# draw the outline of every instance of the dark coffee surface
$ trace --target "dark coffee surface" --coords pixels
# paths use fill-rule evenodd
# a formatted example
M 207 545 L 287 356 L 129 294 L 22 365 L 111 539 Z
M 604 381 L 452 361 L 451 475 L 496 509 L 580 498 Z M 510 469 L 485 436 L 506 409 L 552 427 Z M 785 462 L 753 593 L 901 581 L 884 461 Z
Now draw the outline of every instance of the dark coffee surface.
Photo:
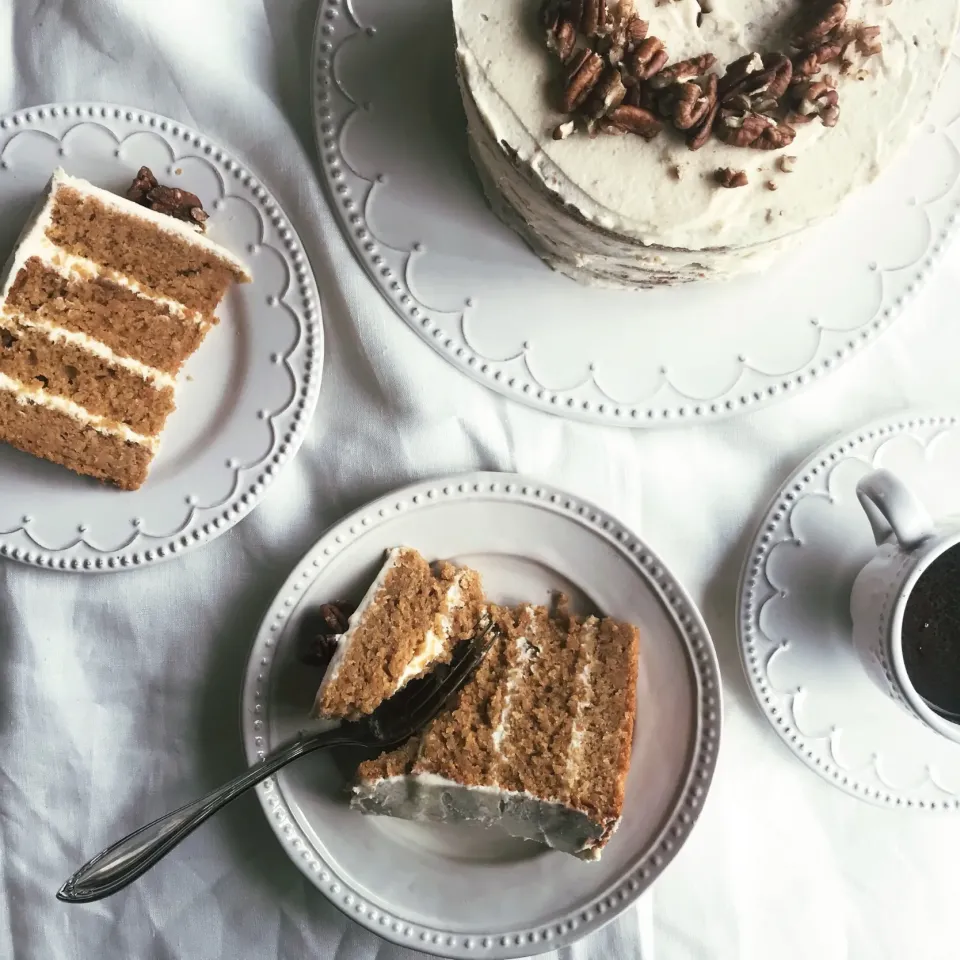
M 945 552 L 924 572 L 909 597 L 905 611 L 902 632 L 903 655 L 907 672 L 917 691 L 934 706 L 951 713 L 960 714 L 960 545 Z

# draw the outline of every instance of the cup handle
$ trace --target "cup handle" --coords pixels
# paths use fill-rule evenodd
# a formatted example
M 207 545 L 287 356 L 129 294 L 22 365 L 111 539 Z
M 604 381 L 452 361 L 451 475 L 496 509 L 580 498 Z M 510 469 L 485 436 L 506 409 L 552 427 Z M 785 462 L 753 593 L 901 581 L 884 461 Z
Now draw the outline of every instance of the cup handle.
M 892 533 L 903 547 L 908 550 L 915 548 L 934 535 L 934 523 L 927 510 L 901 480 L 888 470 L 879 469 L 863 478 L 857 486 L 857 496 L 872 528 L 877 544 L 881 545 L 888 540 Z

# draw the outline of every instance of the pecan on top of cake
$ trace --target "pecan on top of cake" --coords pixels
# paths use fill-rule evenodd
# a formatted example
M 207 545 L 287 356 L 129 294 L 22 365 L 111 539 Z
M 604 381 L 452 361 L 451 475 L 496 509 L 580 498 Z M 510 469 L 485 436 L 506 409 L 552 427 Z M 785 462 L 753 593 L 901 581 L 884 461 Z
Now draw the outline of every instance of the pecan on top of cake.
M 558 108 L 570 116 L 554 130 L 554 139 L 565 139 L 582 130 L 590 136 L 634 134 L 650 141 L 667 129 L 682 137 L 691 151 L 703 148 L 713 137 L 729 146 L 776 151 L 794 142 L 797 126 L 818 120 L 828 128 L 840 121 L 839 79 L 882 50 L 879 28 L 848 19 L 849 0 L 813 0 L 805 5 L 789 33 L 791 38 L 786 49 L 750 52 L 722 68 L 711 51 L 672 63 L 663 41 L 651 33 L 651 24 L 638 16 L 632 0 L 541 0 L 540 15 L 547 49 L 560 61 Z M 865 70 L 859 69 L 855 78 L 864 80 Z
M 138 172 L 126 194 L 127 199 L 157 212 L 194 225 L 201 233 L 206 231 L 206 222 L 209 218 L 199 198 L 194 194 L 186 190 L 161 185 L 149 167 L 142 166 Z

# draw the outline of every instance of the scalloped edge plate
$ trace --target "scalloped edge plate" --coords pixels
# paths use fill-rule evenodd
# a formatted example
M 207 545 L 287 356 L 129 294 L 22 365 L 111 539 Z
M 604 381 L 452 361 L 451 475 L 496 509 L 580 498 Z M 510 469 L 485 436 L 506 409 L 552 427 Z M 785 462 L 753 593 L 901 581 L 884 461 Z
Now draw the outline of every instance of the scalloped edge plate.
M 357 922 L 394 943 L 445 957 L 494 960 L 561 948 L 600 928 L 632 905 L 668 865 L 688 837 L 702 809 L 715 769 L 722 723 L 722 694 L 717 657 L 705 623 L 688 594 L 644 543 L 605 512 L 552 486 L 511 474 L 475 473 L 417 483 L 370 503 L 328 530 L 296 567 L 263 618 L 249 658 L 241 700 L 240 723 L 246 757 L 251 764 L 305 722 L 310 703 L 279 703 L 276 686 L 295 664 L 289 644 L 296 642 L 298 610 L 319 580 L 346 577 L 356 587 L 380 555 L 379 542 L 396 536 L 395 529 L 421 529 L 425 537 L 438 537 L 435 516 L 442 516 L 443 542 L 456 545 L 451 555 L 468 555 L 479 548 L 506 557 L 506 577 L 513 583 L 515 558 L 550 567 L 550 584 L 557 573 L 548 557 L 563 556 L 563 543 L 542 544 L 528 553 L 523 531 L 494 526 L 480 514 L 485 503 L 506 512 L 522 527 L 521 517 L 530 514 L 528 534 L 541 523 L 573 525 L 584 543 L 595 544 L 643 594 L 628 601 L 650 611 L 668 635 L 659 639 L 647 630 L 647 650 L 681 647 L 668 654 L 648 653 L 671 678 L 688 689 L 690 737 L 683 760 L 670 761 L 671 775 L 658 788 L 656 823 L 637 819 L 629 828 L 630 809 L 612 845 L 621 845 L 610 877 L 585 881 L 583 893 L 564 887 L 564 899 L 577 907 L 557 907 L 557 914 L 520 929 L 498 929 L 489 904 L 476 906 L 482 892 L 494 899 L 509 886 L 512 870 L 529 871 L 529 865 L 511 850 L 502 867 L 487 862 L 482 870 L 463 879 L 478 893 L 450 930 L 427 925 L 390 906 L 388 893 L 365 893 L 364 881 L 351 877 L 350 852 L 369 847 L 360 857 L 389 856 L 394 847 L 375 831 L 377 818 L 341 811 L 338 785 L 332 782 L 321 788 L 321 767 L 303 771 L 303 782 L 273 777 L 256 789 L 268 821 L 292 861 L 331 902 Z M 417 886 L 415 870 L 427 868 L 404 857 L 403 890 L 420 890 L 441 872 L 457 873 L 456 852 L 437 854 L 432 845 L 462 842 L 430 835 L 429 879 Z M 645 770 L 658 770 L 659 745 L 644 757 Z M 533 869 L 543 884 L 554 872 L 538 859 Z M 476 526 L 464 536 L 456 520 L 457 513 Z M 536 857 L 571 859 L 536 848 Z M 589 877 L 593 865 L 578 864 L 584 872 L 571 875 Z M 394 862 L 372 864 L 376 876 Z M 432 905 L 434 915 L 445 916 L 442 903 Z M 339 783 L 342 775 L 333 770 L 325 774 Z M 640 851 L 627 846 L 643 836 Z M 679 676 L 665 663 L 682 664 Z M 639 797 L 627 795 L 635 810 Z M 420 843 L 404 836 L 402 844 Z M 340 589 L 329 583 L 322 591 Z
M 186 520 L 177 529 L 149 533 L 149 504 L 151 495 L 170 496 L 168 483 L 151 493 L 150 481 L 136 494 L 117 493 L 117 501 L 109 500 L 111 511 L 136 497 L 138 506 L 131 508 L 131 535 L 120 547 L 100 548 L 86 541 L 94 536 L 96 517 L 73 516 L 67 489 L 49 507 L 72 516 L 57 548 L 31 536 L 32 517 L 24 516 L 17 527 L 0 532 L 0 556 L 41 567 L 91 573 L 125 570 L 166 560 L 203 545 L 233 527 L 259 503 L 274 479 L 299 449 L 316 406 L 322 377 L 324 338 L 317 284 L 299 237 L 275 198 L 255 176 L 229 152 L 183 123 L 136 108 L 100 103 L 66 103 L 27 108 L 0 118 L 0 147 L 4 151 L 21 133 L 37 131 L 61 143 L 81 125 L 92 124 L 107 131 L 117 143 L 117 154 L 129 136 L 148 132 L 165 142 L 174 161 L 201 160 L 213 169 L 223 187 L 222 199 L 241 196 L 259 216 L 262 248 L 270 248 L 286 265 L 286 287 L 269 298 L 271 304 L 283 306 L 293 318 L 297 329 L 292 345 L 277 342 L 275 353 L 266 345 L 258 369 L 283 365 L 290 380 L 289 399 L 279 409 L 258 411 L 258 427 L 270 429 L 269 448 L 253 463 L 240 461 L 222 439 L 217 455 L 234 474 L 229 494 L 204 497 L 202 490 L 192 491 L 185 501 Z M 217 335 L 226 336 L 231 324 L 222 323 L 195 355 L 216 347 L 209 342 Z M 0 465 L 0 486 L 8 468 Z M 231 247 L 230 237 L 218 237 Z M 235 250 L 241 257 L 249 251 Z
M 738 590 L 737 625 L 738 648 L 746 678 L 757 705 L 787 748 L 802 762 L 831 785 L 862 801 L 887 808 L 960 811 L 960 798 L 947 796 L 927 775 L 927 779 L 899 789 L 880 774 L 881 753 L 917 749 L 915 735 L 904 749 L 895 741 L 875 744 L 872 760 L 863 765 L 844 767 L 834 754 L 835 719 L 822 711 L 808 724 L 828 732 L 818 737 L 798 728 L 794 711 L 798 689 L 781 689 L 770 681 L 769 666 L 797 637 L 770 638 L 761 625 L 762 612 L 767 602 L 778 594 L 766 575 L 766 564 L 774 549 L 784 543 L 798 541 L 791 527 L 793 509 L 808 496 L 826 496 L 832 473 L 848 459 L 862 460 L 868 468 L 875 465 L 875 457 L 890 441 L 909 436 L 927 450 L 934 439 L 959 427 L 960 415 L 942 412 L 906 411 L 868 423 L 833 440 L 814 453 L 786 479 L 766 510 L 744 559 Z M 878 691 L 869 688 L 871 702 L 864 715 L 871 709 L 884 709 L 884 715 L 913 734 L 925 734 L 939 745 L 942 739 L 933 732 L 923 731 L 917 721 Z M 851 651 L 848 670 L 855 672 L 843 693 L 845 699 L 856 694 L 856 687 L 870 684 Z M 866 557 L 875 547 L 865 517 L 862 526 Z M 860 508 L 854 495 L 848 507 L 859 514 Z M 852 648 L 852 630 L 846 630 Z M 816 677 L 807 677 L 810 684 L 816 683 Z
M 667 364 L 661 363 L 661 380 L 642 400 L 620 400 L 604 391 L 593 363 L 586 379 L 571 386 L 555 387 L 540 381 L 532 366 L 526 341 L 518 354 L 502 358 L 485 356 L 471 345 L 463 329 L 474 299 L 460 312 L 440 309 L 419 299 L 409 283 L 408 269 L 415 256 L 427 255 L 418 243 L 405 250 L 380 241 L 366 214 L 378 183 L 360 175 L 344 156 L 341 139 L 352 117 L 361 109 L 337 76 L 337 56 L 354 39 L 375 34 L 377 27 L 360 22 L 355 0 L 323 0 L 319 7 L 315 34 L 312 79 L 314 127 L 323 183 L 330 206 L 355 257 L 398 316 L 448 362 L 493 391 L 550 414 L 610 426 L 641 428 L 726 418 L 788 397 L 833 373 L 868 346 L 902 314 L 903 308 L 921 287 L 958 229 L 960 205 L 956 179 L 943 193 L 924 204 L 930 238 L 913 263 L 868 268 L 881 274 L 879 301 L 863 302 L 864 316 L 854 329 L 822 328 L 815 352 L 805 360 L 791 360 L 791 370 L 767 370 L 751 365 L 744 354 L 739 355 L 740 373 L 716 395 L 694 395 L 689 387 L 682 390 L 666 376 Z M 792 292 L 810 293 L 810 318 L 818 315 L 820 288 L 802 276 Z M 547 267 L 524 247 L 519 255 L 529 256 L 531 287 L 543 282 Z M 855 240 L 860 234 L 842 210 L 833 220 Z M 576 346 L 590 359 L 589 339 Z M 493 212 L 489 212 L 491 229 L 502 229 Z M 522 324 L 522 311 L 510 316 L 510 324 Z M 440 215 L 425 203 L 423 217 Z M 475 183 L 464 181 L 463 190 L 479 190 Z M 872 195 L 877 202 L 884 201 L 875 184 Z M 482 271 L 477 271 L 476 286 L 483 289 Z M 623 321 L 634 325 L 639 319 L 633 314 Z M 864 251 L 864 269 L 873 255 Z M 571 281 L 556 275 L 557 283 Z M 950 193 L 949 205 L 941 202 Z M 672 292 L 683 297 L 683 288 Z

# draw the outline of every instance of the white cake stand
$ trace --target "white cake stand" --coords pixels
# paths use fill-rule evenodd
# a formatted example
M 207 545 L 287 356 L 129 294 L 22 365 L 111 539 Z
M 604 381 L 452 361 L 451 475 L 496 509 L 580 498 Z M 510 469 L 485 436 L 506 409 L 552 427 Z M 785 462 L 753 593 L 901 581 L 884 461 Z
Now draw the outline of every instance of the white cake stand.
M 788 396 L 830 374 L 884 331 L 925 281 L 956 228 L 960 198 L 960 62 L 954 57 L 932 113 L 910 146 L 876 184 L 855 197 L 836 218 L 809 232 L 796 250 L 763 275 L 733 281 L 634 293 L 583 287 L 546 267 L 487 207 L 467 153 L 464 116 L 456 84 L 450 0 L 322 0 L 315 42 L 314 96 L 317 143 L 329 200 L 360 263 L 402 320 L 453 365 L 498 392 L 554 414 L 610 425 L 643 427 L 728 416 Z

